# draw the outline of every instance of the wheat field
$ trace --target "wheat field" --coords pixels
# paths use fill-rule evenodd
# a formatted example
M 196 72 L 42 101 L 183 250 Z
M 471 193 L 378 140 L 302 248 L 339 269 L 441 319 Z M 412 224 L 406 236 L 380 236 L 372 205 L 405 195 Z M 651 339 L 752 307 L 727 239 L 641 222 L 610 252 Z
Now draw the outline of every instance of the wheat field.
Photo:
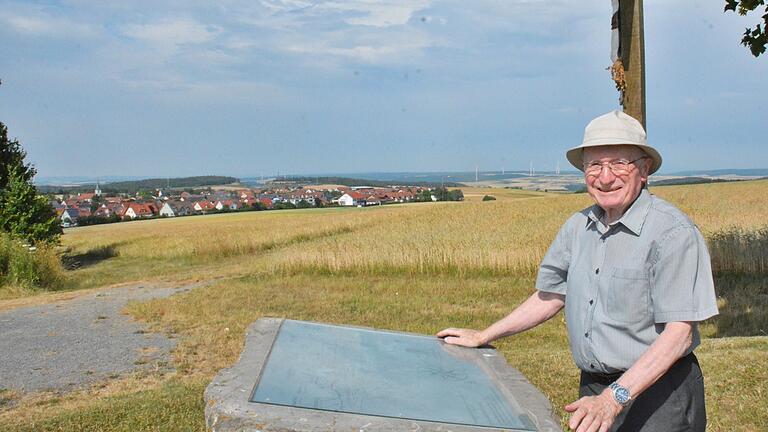
M 251 258 L 260 268 L 285 272 L 311 271 L 333 273 L 352 271 L 360 273 L 385 274 L 390 272 L 522 275 L 532 275 L 559 227 L 569 215 L 591 204 L 588 195 L 534 194 L 526 191 L 504 190 L 488 190 L 499 196 L 499 200 L 483 202 L 471 199 L 466 202 L 411 204 L 366 208 L 346 208 L 236 213 L 92 226 L 68 230 L 62 241 L 73 255 L 108 249 L 110 253 L 124 259 L 212 261 L 236 257 Z M 677 205 L 688 214 L 708 238 L 724 230 L 754 231 L 768 225 L 768 206 L 764 197 L 768 191 L 768 181 L 747 182 L 654 188 L 653 192 Z

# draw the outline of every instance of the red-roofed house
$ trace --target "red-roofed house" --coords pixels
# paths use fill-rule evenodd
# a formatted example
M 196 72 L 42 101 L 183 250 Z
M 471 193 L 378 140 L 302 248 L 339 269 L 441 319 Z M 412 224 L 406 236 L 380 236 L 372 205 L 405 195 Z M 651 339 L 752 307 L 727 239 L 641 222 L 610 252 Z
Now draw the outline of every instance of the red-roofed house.
M 110 209 L 107 205 L 103 204 L 98 207 L 94 213 L 95 216 L 108 217 L 112 214 L 112 209 Z
M 201 201 L 194 202 L 193 207 L 195 211 L 205 212 L 207 211 L 211 211 L 216 209 L 215 205 L 209 201 L 205 200 L 201 200 Z
M 344 194 L 338 199 L 339 205 L 344 206 L 366 205 L 365 204 L 367 196 L 359 192 L 355 191 L 351 191 Z
M 75 199 L 76 201 L 83 202 L 88 202 L 90 203 L 96 195 L 95 193 L 80 193 Z
M 239 192 L 238 190 L 238 195 L 241 201 L 245 201 L 249 198 L 254 198 L 254 192 L 250 190 L 240 190 Z
M 273 200 L 267 197 L 261 197 L 257 200 L 261 203 L 267 208 L 269 209 L 273 207 L 274 203 Z
M 131 219 L 140 218 L 144 218 L 154 216 L 157 212 L 153 204 L 147 204 L 132 202 L 125 204 L 123 213 L 120 216 L 124 218 L 127 217 Z
M 237 210 L 239 207 L 239 203 L 230 199 L 221 201 L 216 201 L 215 208 L 218 210 L 222 210 L 226 209 L 231 210 Z

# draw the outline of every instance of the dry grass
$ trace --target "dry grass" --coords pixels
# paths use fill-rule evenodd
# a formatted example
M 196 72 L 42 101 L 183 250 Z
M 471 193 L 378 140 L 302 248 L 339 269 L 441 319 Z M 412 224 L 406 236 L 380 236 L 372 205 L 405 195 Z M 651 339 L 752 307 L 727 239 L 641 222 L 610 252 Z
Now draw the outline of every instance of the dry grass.
M 153 323 L 156 329 L 182 335 L 175 357 L 181 375 L 208 380 L 220 369 L 235 362 L 241 350 L 246 327 L 261 316 L 276 316 L 298 319 L 357 325 L 430 334 L 449 326 L 481 328 L 501 317 L 532 292 L 532 280 L 527 278 L 434 276 L 430 275 L 376 277 L 309 275 L 261 275 L 226 282 L 170 298 L 132 304 L 129 309 L 132 314 Z M 698 351 L 707 379 L 706 394 L 712 431 L 763 431 L 768 424 L 768 406 L 763 402 L 768 386 L 768 371 L 763 367 L 768 361 L 768 337 L 747 338 L 705 339 Z M 497 342 L 497 347 L 511 365 L 521 370 L 529 380 L 548 396 L 558 417 L 565 419 L 564 405 L 577 398 L 578 374 L 569 354 L 563 315 L 532 331 Z
M 765 366 L 768 362 L 768 337 L 740 337 L 738 338 L 714 339 L 705 339 L 696 352 L 701 364 L 705 379 L 705 387 L 707 398 L 708 422 L 708 431 L 768 431 L 768 370 Z
M 305 242 L 326 236 L 332 236 L 358 229 L 384 215 L 402 210 L 397 206 L 372 209 L 283 210 L 279 211 L 236 213 L 130 222 L 117 224 L 91 226 L 67 230 L 62 240 L 71 260 L 81 264 L 82 268 L 72 273 L 70 287 L 85 288 L 139 280 L 183 280 L 221 276 L 224 269 L 238 274 L 271 250 L 295 243 Z
M 75 390 L 67 393 L 53 392 L 39 392 L 29 395 L 12 394 L 7 404 L 13 409 L 0 410 L 0 425 L 16 427 L 59 414 L 63 412 L 82 409 L 92 405 L 94 400 L 103 399 L 117 395 L 141 392 L 151 389 L 176 378 L 176 374 L 161 374 L 148 371 L 141 371 L 121 378 L 94 384 L 87 388 Z
M 113 254 L 128 258 L 181 259 L 207 259 L 211 257 L 225 258 L 230 256 L 246 254 L 256 254 L 286 243 L 349 231 L 371 219 L 371 215 L 352 209 L 335 209 L 331 210 L 307 210 L 236 213 L 130 222 L 110 225 L 97 225 L 69 230 L 64 237 L 64 243 L 72 249 L 73 253 L 82 253 L 99 248 L 109 248 Z
M 74 400 L 68 395 L 38 401 L 29 411 L 16 411 L 0 420 L 0 430 L 19 432 L 93 432 L 165 432 L 172 430 L 183 432 L 206 431 L 203 415 L 204 405 L 201 395 L 207 383 L 201 380 L 189 379 L 172 379 L 139 389 L 132 388 L 113 394 L 91 394 L 84 398 Z
M 447 326 L 483 327 L 502 316 L 533 291 L 531 281 L 526 278 L 430 276 L 411 277 L 406 275 L 379 277 L 297 275 L 292 276 L 260 275 L 229 281 L 170 298 L 130 304 L 130 314 L 147 320 L 159 330 L 184 335 L 173 357 L 182 375 L 210 378 L 222 368 L 235 362 L 242 348 L 245 330 L 250 323 L 263 316 L 277 316 L 295 319 L 367 326 L 386 329 L 432 334 Z M 533 383 L 546 391 L 560 415 L 565 416 L 561 407 L 577 394 L 578 374 L 571 362 L 562 316 L 534 330 L 500 343 L 498 347 L 512 365 L 521 369 Z

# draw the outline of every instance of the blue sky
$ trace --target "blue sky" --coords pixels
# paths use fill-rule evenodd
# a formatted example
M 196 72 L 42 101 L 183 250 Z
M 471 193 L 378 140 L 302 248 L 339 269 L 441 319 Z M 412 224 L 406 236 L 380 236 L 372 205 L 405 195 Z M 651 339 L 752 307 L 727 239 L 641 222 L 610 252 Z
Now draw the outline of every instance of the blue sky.
M 454 171 L 527 169 L 531 160 L 540 171 L 567 166 L 563 151 L 580 142 L 584 127 L 591 118 L 618 107 L 617 95 L 605 68 L 610 64 L 610 1 L 518 0 L 497 1 L 361 0 L 306 1 L 302 0 L 138 1 L 0 1 L 0 119 L 22 143 L 41 176 L 177 176 L 215 174 L 235 176 L 376 171 Z M 662 170 L 768 167 L 768 55 L 756 59 L 739 43 L 744 27 L 756 24 L 757 18 L 722 13 L 723 1 L 645 1 L 649 140 L 666 158 Z

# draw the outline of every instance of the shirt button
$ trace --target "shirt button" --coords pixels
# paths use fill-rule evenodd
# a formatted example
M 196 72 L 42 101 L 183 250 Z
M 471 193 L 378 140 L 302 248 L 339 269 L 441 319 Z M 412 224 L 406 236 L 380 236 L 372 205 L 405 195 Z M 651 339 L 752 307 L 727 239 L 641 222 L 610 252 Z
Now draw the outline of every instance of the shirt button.
M 595 368 L 594 364 L 590 363 L 590 368 L 593 369 Z
M 587 332 L 585 332 L 584 335 L 585 337 L 589 337 L 589 333 Z
M 589 303 L 591 306 L 594 302 L 594 300 L 592 299 L 591 300 L 590 298 Z
M 595 269 L 595 274 L 599 274 L 600 269 L 598 268 Z

